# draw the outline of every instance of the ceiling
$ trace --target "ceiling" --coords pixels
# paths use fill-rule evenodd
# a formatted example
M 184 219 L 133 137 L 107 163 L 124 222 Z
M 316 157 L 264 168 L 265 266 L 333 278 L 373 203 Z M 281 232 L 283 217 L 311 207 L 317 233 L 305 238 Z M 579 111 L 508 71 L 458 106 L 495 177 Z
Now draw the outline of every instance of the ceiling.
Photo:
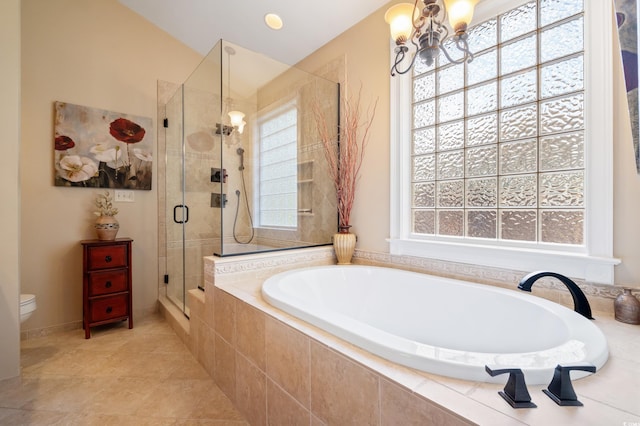
M 387 0 L 218 0 L 118 0 L 125 5 L 188 46 L 205 56 L 220 39 L 229 41 L 289 65 L 295 64 L 388 2 Z M 277 13 L 282 19 L 285 25 L 278 32 L 265 26 L 264 16 L 268 13 Z

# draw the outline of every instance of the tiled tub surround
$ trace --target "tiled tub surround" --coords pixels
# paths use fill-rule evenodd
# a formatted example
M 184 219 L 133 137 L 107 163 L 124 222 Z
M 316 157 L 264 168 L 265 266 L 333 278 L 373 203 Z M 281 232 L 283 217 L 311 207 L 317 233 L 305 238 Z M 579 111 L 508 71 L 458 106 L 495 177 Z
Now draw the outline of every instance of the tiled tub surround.
M 261 297 L 260 288 L 263 281 L 273 274 L 298 267 L 330 264 L 334 262 L 331 247 L 223 259 L 205 258 L 205 294 L 196 289 L 190 292 L 192 310 L 187 332 L 182 332 L 192 351 L 221 388 L 252 424 L 355 424 L 391 425 L 400 424 L 571 424 L 616 425 L 640 423 L 640 393 L 637 386 L 640 380 L 640 327 L 616 322 L 613 318 L 610 298 L 589 297 L 597 324 L 607 336 L 610 352 L 608 363 L 596 374 L 574 382 L 574 389 L 585 407 L 559 407 L 540 391 L 547 386 L 529 386 L 529 391 L 538 409 L 513 410 L 497 394 L 502 385 L 463 381 L 416 371 L 381 359 L 268 305 Z M 561 302 L 569 296 L 552 288 L 553 284 L 541 284 L 537 294 Z M 356 252 L 356 262 L 383 265 L 388 258 L 384 255 Z M 415 259 L 403 258 L 401 262 L 384 265 L 424 271 L 426 265 Z M 476 281 L 500 285 L 494 273 L 475 272 Z M 521 275 L 514 271 L 512 283 L 501 286 L 515 288 Z M 435 274 L 444 275 L 437 265 L 429 265 Z M 462 268 L 448 275 L 460 278 Z

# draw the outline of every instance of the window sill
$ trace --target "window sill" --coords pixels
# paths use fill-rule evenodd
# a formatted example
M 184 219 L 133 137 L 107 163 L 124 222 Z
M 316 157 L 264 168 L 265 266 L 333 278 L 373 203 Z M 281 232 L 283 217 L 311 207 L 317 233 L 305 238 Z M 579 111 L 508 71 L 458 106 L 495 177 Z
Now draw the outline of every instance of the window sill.
M 527 248 L 501 247 L 482 245 L 471 246 L 467 244 L 436 241 L 428 241 L 413 239 L 389 239 L 391 255 L 404 255 L 429 258 L 433 259 L 528 272 L 540 270 L 552 271 L 593 283 L 614 285 L 614 266 L 620 264 L 620 260 L 615 258 L 601 257 L 580 253 L 531 249 Z

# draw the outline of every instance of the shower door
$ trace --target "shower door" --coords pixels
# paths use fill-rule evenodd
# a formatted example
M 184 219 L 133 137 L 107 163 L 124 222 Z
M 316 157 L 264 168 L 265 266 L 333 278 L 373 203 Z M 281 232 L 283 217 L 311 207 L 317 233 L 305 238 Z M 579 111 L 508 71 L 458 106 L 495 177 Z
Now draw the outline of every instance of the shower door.
M 166 296 L 184 312 L 186 307 L 185 268 L 184 240 L 185 242 L 184 225 L 189 216 L 188 209 L 184 201 L 184 164 L 183 141 L 183 86 L 180 86 L 165 108 L 166 117 L 164 121 L 166 146 L 165 187 L 165 223 L 166 245 L 166 263 L 164 280 L 166 292 Z
M 221 211 L 224 206 L 222 157 L 221 153 L 222 135 L 219 129 L 221 105 L 220 47 L 213 49 L 166 105 L 166 178 L 165 224 L 166 240 L 166 296 L 189 317 L 187 292 L 197 288 L 204 289 L 204 256 L 210 256 L 221 243 Z

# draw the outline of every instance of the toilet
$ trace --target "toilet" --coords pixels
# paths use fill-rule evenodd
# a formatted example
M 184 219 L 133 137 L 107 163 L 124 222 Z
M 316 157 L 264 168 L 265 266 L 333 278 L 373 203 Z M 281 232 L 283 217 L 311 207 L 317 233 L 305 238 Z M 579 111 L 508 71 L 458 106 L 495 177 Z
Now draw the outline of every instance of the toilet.
M 36 301 L 36 296 L 32 294 L 20 294 L 20 306 L 19 310 L 20 314 L 20 322 L 22 323 L 28 319 L 37 308 Z

